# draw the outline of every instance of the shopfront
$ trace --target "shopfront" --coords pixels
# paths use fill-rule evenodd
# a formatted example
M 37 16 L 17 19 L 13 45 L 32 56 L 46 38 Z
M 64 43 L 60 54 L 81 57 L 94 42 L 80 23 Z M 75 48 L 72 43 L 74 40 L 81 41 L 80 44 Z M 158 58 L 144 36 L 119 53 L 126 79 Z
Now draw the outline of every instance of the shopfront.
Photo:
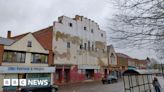
M 15 90 L 16 88 L 16 86 L 13 86 L 3 87 L 3 79 L 36 79 L 38 80 L 43 79 L 48 80 L 48 85 L 54 84 L 52 83 L 53 81 L 52 82 L 53 76 L 54 71 L 55 73 L 55 67 L 28 67 L 12 66 L 1 66 L 0 69 L 0 91 L 4 90 L 2 91 Z
M 84 71 L 81 73 L 83 73 L 85 77 L 84 76 L 85 79 L 83 80 L 95 80 L 101 78 L 100 67 L 101 66 L 96 66 L 86 65 L 85 65 L 78 66 L 78 69 Z
M 109 74 L 110 75 L 115 76 L 119 78 L 121 77 L 121 70 L 119 66 L 110 66 L 109 71 L 110 69 Z
M 55 76 L 55 80 L 54 81 L 59 84 L 64 83 L 69 83 L 71 80 L 71 71 L 72 73 L 71 68 L 73 65 L 56 65 L 56 70 L 54 78 Z

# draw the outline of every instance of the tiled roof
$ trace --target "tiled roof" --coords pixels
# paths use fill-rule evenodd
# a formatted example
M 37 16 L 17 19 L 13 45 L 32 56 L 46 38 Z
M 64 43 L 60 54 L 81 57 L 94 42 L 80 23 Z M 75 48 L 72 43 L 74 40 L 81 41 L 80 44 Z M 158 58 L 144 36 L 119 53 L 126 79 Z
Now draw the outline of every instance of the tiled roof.
M 4 38 L 0 37 L 0 44 L 9 45 L 10 45 L 15 42 L 15 40 Z
M 121 53 L 116 53 L 117 56 L 125 58 L 131 58 L 131 57 L 125 54 Z
M 37 34 L 45 32 L 48 30 L 53 29 L 53 26 L 49 26 L 49 27 L 36 31 L 31 34 Z
M 27 32 L 29 33 L 26 33 L 16 36 L 9 38 L 15 40 L 19 40 L 31 32 Z

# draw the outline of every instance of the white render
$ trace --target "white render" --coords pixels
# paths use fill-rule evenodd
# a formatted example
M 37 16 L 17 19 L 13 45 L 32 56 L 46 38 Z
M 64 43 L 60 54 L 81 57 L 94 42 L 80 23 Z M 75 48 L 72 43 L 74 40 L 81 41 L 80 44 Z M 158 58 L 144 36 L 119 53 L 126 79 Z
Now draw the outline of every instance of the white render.
M 69 60 L 65 58 L 54 58 L 54 63 L 57 64 L 65 64 L 82 65 L 99 66 L 100 66 L 99 63 L 100 63 L 98 59 L 96 59 L 100 56 L 100 58 L 103 63 L 107 66 L 106 48 L 106 32 L 99 29 L 99 25 L 95 22 L 82 16 L 78 16 L 74 17 L 76 18 L 71 18 L 65 16 L 61 16 L 60 18 L 59 16 L 58 22 L 54 22 L 53 29 L 54 34 L 53 37 L 53 49 L 55 53 L 56 51 L 61 54 L 68 51 L 69 49 L 71 55 Z M 83 41 L 79 44 L 73 44 L 70 41 L 71 46 L 68 50 L 67 46 L 67 42 L 69 42 L 69 41 L 66 40 L 64 41 L 61 39 L 56 40 L 57 32 L 59 32 L 70 35 L 71 37 L 75 37 L 74 36 L 79 38 Z M 103 53 L 101 48 L 97 52 L 93 51 L 88 51 L 88 40 L 90 43 L 91 50 L 92 48 L 92 43 L 94 46 L 94 50 L 95 48 L 95 43 L 96 41 L 104 43 L 105 47 L 104 48 L 103 47 L 104 51 Z M 87 43 L 87 50 L 81 49 L 80 48 L 80 44 L 82 44 L 84 48 L 84 43 Z M 69 23 L 72 23 L 72 27 L 69 26 Z M 98 56 L 93 56 L 90 54 L 95 54 Z M 84 30 L 84 27 L 88 28 L 86 29 L 88 30 Z M 93 29 L 93 33 L 92 34 L 91 29 Z M 103 37 L 100 35 L 103 34 Z M 79 54 L 79 53 L 83 53 L 84 54 Z M 104 55 L 105 56 L 103 56 L 100 55 Z M 76 17 L 78 17 L 78 20 L 77 18 Z
M 0 68 L 1 73 L 0 76 L 0 91 L 4 90 L 3 89 L 2 86 L 3 88 L 3 79 L 14 79 L 12 78 L 18 79 L 18 74 L 25 73 L 50 73 L 51 79 L 51 84 L 53 84 L 52 78 L 53 80 L 53 74 L 55 71 L 55 67 L 48 67 L 48 63 L 44 64 L 40 63 L 31 63 L 32 59 L 32 53 L 38 53 L 47 54 L 48 56 L 49 52 L 49 51 L 44 49 L 42 46 L 31 33 L 29 33 L 9 46 L 4 45 L 4 52 L 5 50 L 16 51 L 21 51 L 26 52 L 25 59 L 25 63 L 18 63 L 14 62 L 16 63 L 6 62 L 2 62 L 2 66 Z M 8 69 L 9 67 L 13 67 L 18 68 L 16 67 L 23 68 L 28 68 L 33 69 L 30 71 L 31 70 L 27 71 L 23 70 L 9 71 Z M 32 47 L 27 47 L 28 40 L 29 41 L 33 42 L 32 43 Z M 38 70 L 33 70 L 35 68 L 36 69 L 42 68 L 43 69 L 45 70 L 36 71 Z
M 4 50 L 20 51 L 24 51 L 26 52 L 25 63 L 5 63 L 7 62 L 3 63 L 2 61 L 2 66 L 48 66 L 48 64 L 37 64 L 39 63 L 35 64 L 31 63 L 31 56 L 32 52 L 41 53 L 48 54 L 49 52 L 49 51 L 44 49 L 41 45 L 30 32 L 29 34 L 28 34 L 19 40 L 15 42 L 10 46 L 4 46 Z M 30 47 L 27 47 L 27 42 L 30 41 L 32 42 L 32 47 L 28 48 Z
M 10 46 L 5 46 L 4 49 L 7 50 L 12 50 L 21 51 L 32 52 L 36 52 L 48 54 L 49 53 L 47 49 L 46 51 L 41 45 L 35 38 L 31 33 L 28 33 L 28 34 L 19 40 L 15 42 Z M 28 48 L 30 47 L 27 47 L 27 42 L 30 41 L 32 42 L 32 47 Z
M 117 58 L 116 53 L 114 49 L 113 45 L 111 45 L 107 47 L 108 49 L 108 53 L 109 57 L 108 55 L 109 59 L 109 64 L 112 65 L 117 65 Z

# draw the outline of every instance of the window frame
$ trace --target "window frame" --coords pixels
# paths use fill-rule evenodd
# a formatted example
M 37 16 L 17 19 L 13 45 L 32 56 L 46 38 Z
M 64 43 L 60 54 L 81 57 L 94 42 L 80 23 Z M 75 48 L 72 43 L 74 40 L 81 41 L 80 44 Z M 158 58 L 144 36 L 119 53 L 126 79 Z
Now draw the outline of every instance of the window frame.
M 67 48 L 71 48 L 71 43 L 69 42 L 67 42 Z
M 84 50 L 87 50 L 87 43 L 84 43 Z
M 70 22 L 69 25 L 69 27 L 73 27 L 73 23 Z
M 80 48 L 81 51 L 83 49 L 83 45 L 81 43 L 79 48 Z
M 94 51 L 94 46 L 95 48 L 94 43 L 94 42 L 92 42 L 92 51 Z
M 111 60 L 111 64 L 115 64 L 116 60 L 115 62 L 115 57 L 113 53 L 112 52 L 110 56 Z
M 25 63 L 25 59 L 26 59 L 26 52 L 23 52 L 23 51 L 11 51 L 11 50 L 5 50 L 3 54 L 3 60 L 2 60 L 3 63 Z M 22 56 L 18 59 L 18 54 L 20 54 Z M 9 55 L 11 55 L 12 58 L 11 59 Z M 5 56 L 6 55 L 6 56 Z M 10 58 L 10 59 L 9 58 Z M 19 60 L 19 61 L 18 61 Z
M 84 26 L 84 30 L 87 30 L 87 28 L 88 27 Z
M 40 53 L 32 53 L 31 56 L 31 63 L 36 63 L 39 64 L 37 63 L 42 64 L 48 64 L 48 54 Z M 36 61 L 36 57 L 38 57 L 35 55 L 39 55 L 40 59 L 40 61 Z M 43 58 L 45 59 L 43 63 L 42 58 L 42 56 L 46 56 Z
M 101 37 L 104 37 L 104 35 L 105 34 L 101 33 Z
M 94 33 L 94 31 L 95 30 L 91 29 L 91 33 Z
M 27 47 L 32 47 L 32 41 L 28 41 L 27 43 Z
M 88 51 L 90 51 L 90 41 L 88 41 Z

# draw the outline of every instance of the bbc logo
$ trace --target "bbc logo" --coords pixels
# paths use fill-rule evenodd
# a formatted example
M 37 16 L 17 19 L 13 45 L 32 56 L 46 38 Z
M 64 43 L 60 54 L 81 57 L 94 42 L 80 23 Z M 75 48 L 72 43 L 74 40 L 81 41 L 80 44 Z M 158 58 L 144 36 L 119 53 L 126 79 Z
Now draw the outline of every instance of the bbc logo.
M 3 81 L 3 85 L 6 86 L 26 86 L 26 79 L 4 79 Z

